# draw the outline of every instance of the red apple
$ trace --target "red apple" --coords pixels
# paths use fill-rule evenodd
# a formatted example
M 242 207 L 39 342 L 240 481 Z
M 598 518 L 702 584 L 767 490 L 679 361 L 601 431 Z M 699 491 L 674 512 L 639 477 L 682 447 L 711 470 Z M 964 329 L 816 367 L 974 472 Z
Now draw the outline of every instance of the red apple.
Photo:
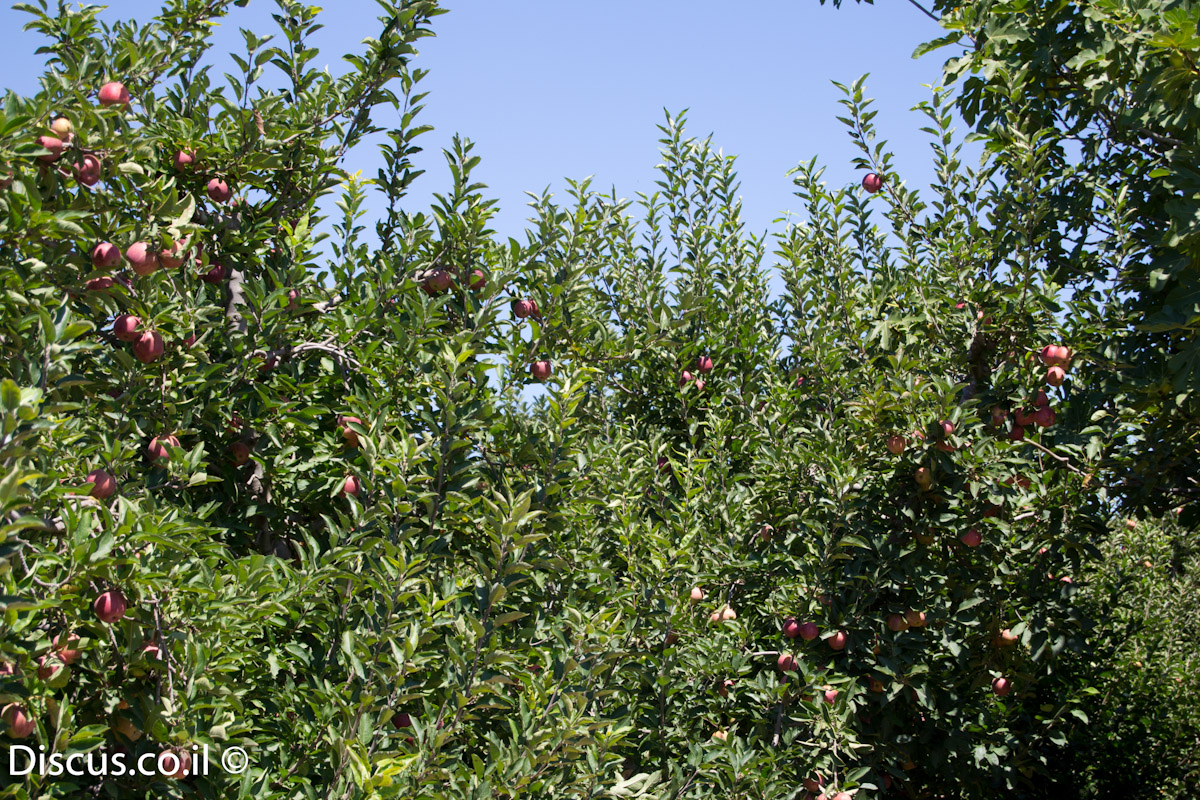
M 982 538 L 980 533 L 975 528 L 971 528 L 961 537 L 961 541 L 968 547 L 973 548 L 977 547 L 981 544 Z
M 700 374 L 706 374 L 712 371 L 714 367 L 714 363 L 710 356 L 705 355 L 698 358 L 695 367 L 696 371 Z
M 697 586 L 692 588 L 689 596 L 692 603 L 697 603 L 702 601 L 706 596 L 704 591 L 701 587 Z
M 64 664 L 70 665 L 76 662 L 81 655 L 81 651 L 77 649 L 73 649 L 80 641 L 80 637 L 74 634 L 68 634 L 64 641 L 61 635 L 56 635 L 52 641 L 52 647 Z
M 450 288 L 453 283 L 453 279 L 450 273 L 443 269 L 436 269 L 427 273 L 422 283 L 422 288 L 425 293 L 431 296 L 435 296 L 444 292 Z
M 836 651 L 843 651 L 848 641 L 848 634 L 844 631 L 838 631 L 827 640 L 830 647 Z
M 906 630 L 909 626 L 904 615 L 894 613 L 887 616 L 887 627 L 894 632 L 900 632 Z
M 122 256 L 120 249 L 110 242 L 102 242 L 95 245 L 92 249 L 90 255 L 93 266 L 98 269 L 109 269 L 116 266 L 121 262 Z
M 128 108 L 130 104 L 130 96 L 128 91 L 122 83 L 118 82 L 110 82 L 103 85 L 100 89 L 98 95 L 98 101 L 101 106 L 108 107 L 117 105 Z
M 1047 393 L 1043 390 L 1039 390 L 1035 397 L 1034 405 L 1035 409 L 1041 409 L 1049 406 L 1050 402 Z
M 537 315 L 537 305 L 535 301 L 531 299 L 521 299 L 513 302 L 512 306 L 512 310 L 515 317 L 522 319 Z
M 412 722 L 410 714 L 406 712 L 401 712 L 392 716 L 391 721 L 393 726 L 397 729 L 403 729 L 412 727 Z
M 905 620 L 909 627 L 914 628 L 926 627 L 926 616 L 925 612 L 911 609 L 905 612 Z
M 768 542 L 772 539 L 773 531 L 773 527 L 768 524 L 763 524 L 758 531 L 757 536 L 760 541 Z M 698 382 L 699 384 L 703 382 Z
M 180 447 L 180 440 L 174 435 L 169 435 L 165 437 L 154 437 L 150 442 L 146 449 L 146 458 L 153 463 L 160 459 L 169 457 L 168 445 L 175 447 Z
M 173 243 L 169 249 L 159 251 L 157 255 L 161 266 L 170 269 L 174 269 L 182 266 L 186 258 L 182 253 L 188 247 L 188 240 L 184 238 Z
M 349 427 L 350 423 L 354 423 L 361 426 L 363 424 L 360 418 L 353 416 L 338 416 L 338 425 L 342 427 L 342 435 L 346 445 L 350 447 L 359 447 L 359 437 L 356 431 Z
M 203 273 L 199 276 L 204 282 L 214 285 L 219 284 L 224 281 L 227 275 L 226 268 L 220 264 L 213 264 L 207 272 Z
M 174 168 L 178 171 L 184 171 L 193 165 L 195 161 L 195 155 L 194 151 L 186 150 L 178 150 L 174 155 L 172 160 Z
M 939 423 L 942 431 L 943 437 L 949 437 L 954 433 L 955 427 L 953 423 L 947 420 L 943 420 Z
M 823 691 L 823 698 L 827 704 L 831 705 L 835 704 L 839 691 L 831 688 Z
M 735 681 L 727 678 L 718 683 L 717 693 L 723 698 L 727 698 L 731 689 L 735 686 Z
M 1046 374 L 1046 382 L 1053 387 L 1058 387 L 1062 385 L 1065 379 L 1065 372 L 1061 367 L 1056 365 L 1049 368 Z
M 1000 647 L 1007 647 L 1015 645 L 1018 641 L 1018 637 L 1012 633 L 1010 629 L 1007 628 L 1000 631 L 996 638 L 996 645 Z
M 1006 422 L 1008 414 L 1006 410 L 998 406 L 994 406 L 991 411 L 991 423 L 993 427 L 1000 427 Z
M 1043 347 L 1040 353 L 1040 357 L 1044 365 L 1049 366 L 1064 366 L 1070 359 L 1071 354 L 1069 348 L 1059 345 L 1048 345 Z
M 722 730 L 718 730 L 712 734 L 712 738 L 717 741 L 726 742 L 728 736 L 727 732 Z
M 225 203 L 231 198 L 233 193 L 226 182 L 218 178 L 214 177 L 208 182 L 206 190 L 209 198 L 215 202 L 220 203 Z
M 80 163 L 74 167 L 77 181 L 82 184 L 89 187 L 94 185 L 100 180 L 102 172 L 102 165 L 99 159 L 95 156 L 91 154 L 85 154 Z
M 813 622 L 809 621 L 801 624 L 799 627 L 799 636 L 806 642 L 815 640 L 819 635 L 819 627 Z
M 93 604 L 93 610 L 102 623 L 110 624 L 119 620 L 123 617 L 127 609 L 126 597 L 118 590 L 110 590 L 98 595 Z
M 786 653 L 781 653 L 777 659 L 777 666 L 780 671 L 784 672 L 795 671 L 797 668 L 797 662 L 793 655 Z
M 179 780 L 186 778 L 191 774 L 192 760 L 191 754 L 186 748 L 175 748 L 163 752 L 158 759 L 158 765 L 160 773 L 163 777 Z
M 238 441 L 231 444 L 229 449 L 232 459 L 235 466 L 240 466 L 246 463 L 250 459 L 251 449 L 245 442 Z
M 729 621 L 737 619 L 737 612 L 730 606 L 726 604 L 720 613 L 721 621 Z
M 359 496 L 361 489 L 361 481 L 357 476 L 349 475 L 345 477 L 341 491 L 341 495 L 346 495 Z
M 552 366 L 550 361 L 546 360 L 540 360 L 530 364 L 530 375 L 536 380 L 542 382 L 546 381 L 552 375 Z
M 3 708 L 0 712 L 0 720 L 7 725 L 7 735 L 14 739 L 22 739 L 27 737 L 36 729 L 36 722 L 26 711 L 24 707 L 16 703 L 11 703 Z
M 56 682 L 65 679 L 65 674 L 66 664 L 55 654 L 46 654 L 39 657 L 37 662 L 38 664 L 37 675 L 40 680 L 48 682 Z
M 1046 406 L 1037 410 L 1033 415 L 1034 421 L 1039 427 L 1049 427 L 1054 425 L 1056 420 L 1056 414 L 1053 408 Z
M 782 628 L 783 635 L 788 638 L 793 639 L 799 636 L 801 632 L 801 626 L 794 617 L 789 617 L 784 620 Z
M 149 275 L 159 268 L 160 264 L 158 252 L 146 241 L 139 241 L 129 246 L 126 251 L 125 256 L 134 272 L 139 275 Z
M 864 177 L 862 183 L 862 187 L 869 193 L 873 194 L 877 192 L 882 188 L 883 180 L 881 176 L 873 172 Z
M 904 437 L 894 434 L 888 437 L 886 441 L 886 446 L 889 452 L 895 455 L 902 454 L 907 445 L 907 441 Z
M 163 338 L 159 332 L 151 330 L 141 333 L 134 343 L 134 353 L 136 358 L 143 363 L 152 363 L 162 356 L 164 349 Z
M 1015 424 L 1009 434 L 1009 439 L 1012 441 L 1022 441 L 1025 437 L 1025 427 Z
M 134 341 L 138 336 L 138 332 L 141 322 L 137 316 L 126 314 L 115 317 L 112 328 L 113 334 L 118 340 L 127 342 Z
M 997 677 L 992 682 L 993 692 L 998 696 L 1002 697 L 1008 695 L 1011 691 L 1012 687 L 1010 681 L 1003 677 Z
M 818 774 L 813 778 L 806 778 L 802 780 L 802 784 L 807 791 L 815 793 L 820 792 L 825 783 L 823 775 Z
M 470 289 L 476 291 L 482 290 L 486 285 L 487 282 L 485 273 L 481 269 L 477 268 L 471 271 L 471 279 L 468 284 Z
M 1014 419 L 1016 426 L 1023 427 L 1027 427 L 1033 423 L 1033 411 L 1027 408 L 1019 408 L 1014 411 Z
M 833 796 L 832 800 L 853 800 L 852 796 L 846 792 L 840 792 Z
M 40 162 L 47 163 L 52 163 L 56 161 L 61 157 L 65 144 L 61 139 L 51 136 L 45 135 L 37 138 L 36 143 L 38 146 L 51 151 L 47 154 L 41 155 L 37 157 Z
M 90 491 L 90 496 L 97 499 L 106 499 L 114 494 L 117 490 L 117 483 L 114 477 L 106 471 L 102 469 L 94 469 L 86 475 L 85 482 L 93 485 Z
M 90 291 L 101 291 L 111 289 L 115 284 L 114 278 L 108 276 L 99 276 L 86 281 L 86 288 Z
M 697 379 L 695 382 L 695 387 L 698 392 L 702 392 L 706 387 L 706 382 L 702 379 Z
M 678 380 L 679 386 L 683 387 L 694 380 L 694 378 L 691 372 L 687 370 L 683 370 L 680 375 Z

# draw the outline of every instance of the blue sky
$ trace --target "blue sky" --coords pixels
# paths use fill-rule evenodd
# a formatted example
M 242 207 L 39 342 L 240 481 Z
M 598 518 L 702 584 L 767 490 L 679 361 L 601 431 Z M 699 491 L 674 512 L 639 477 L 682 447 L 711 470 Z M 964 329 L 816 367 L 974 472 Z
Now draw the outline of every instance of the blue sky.
M 424 40 L 416 64 L 431 71 L 421 86 L 430 93 L 421 121 L 436 128 L 419 139 L 419 165 L 428 170 L 409 197 L 409 210 L 427 207 L 432 193 L 446 188 L 449 178 L 440 152 L 457 132 L 473 140 L 483 161 L 476 175 L 501 202 L 493 227 L 502 235 L 520 235 L 527 212 L 525 192 L 550 188 L 562 197 L 563 178 L 595 177 L 595 187 L 625 197 L 654 190 L 662 110 L 688 110 L 690 136 L 713 135 L 713 144 L 738 158 L 746 223 L 753 232 L 773 228 L 772 220 L 799 206 L 785 173 L 799 162 L 818 155 L 832 184 L 859 181 L 849 162 L 858 152 L 835 117 L 843 111 L 833 80 L 848 83 L 868 72 L 867 95 L 876 99 L 877 125 L 890 143 L 908 184 L 922 186 L 932 177 L 924 116 L 909 109 L 930 94 L 922 85 L 936 83 L 950 49 L 912 60 L 914 47 L 940 34 L 938 25 L 904 0 L 883 0 L 875 5 L 820 6 L 816 0 L 764 1 L 741 5 L 705 0 L 609 0 L 601 4 L 557 0 L 445 0 L 450 13 L 435 19 L 436 38 Z M 378 29 L 375 0 L 345 0 L 328 4 L 320 19 L 327 25 L 312 40 L 322 51 L 315 63 L 342 72 L 341 56 Z M 3 87 L 25 94 L 36 90 L 38 35 L 8 35 L 0 60 Z M 238 27 L 269 33 L 274 1 L 252 0 L 248 9 L 235 9 L 215 36 L 217 53 L 243 49 Z M 152 0 L 115 0 L 104 14 L 105 20 L 148 19 L 160 5 Z M 373 176 L 381 161 L 373 148 L 363 147 L 349 156 L 348 167 Z M 28 17 L 5 7 L 0 13 L 0 30 L 15 31 Z

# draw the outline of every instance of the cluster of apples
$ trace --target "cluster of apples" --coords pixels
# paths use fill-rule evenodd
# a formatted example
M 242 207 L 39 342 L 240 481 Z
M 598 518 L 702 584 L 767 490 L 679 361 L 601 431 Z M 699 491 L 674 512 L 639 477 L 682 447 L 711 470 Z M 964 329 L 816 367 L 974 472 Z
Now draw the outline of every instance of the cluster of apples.
M 678 381 L 680 388 L 684 387 L 690 383 L 694 383 L 695 389 L 702 392 L 706 386 L 706 380 L 702 377 L 697 377 L 690 371 L 686 369 L 680 373 Z M 714 367 L 714 363 L 711 357 L 707 355 L 703 355 L 698 357 L 694 366 L 696 374 L 701 376 L 706 375 L 712 371 Z
M 535 298 L 521 298 L 513 301 L 511 308 L 515 318 L 520 319 L 534 318 L 539 320 L 543 317 Z M 552 362 L 542 358 L 531 363 L 529 369 L 530 377 L 539 382 L 545 382 L 552 374 Z
M 74 131 L 72 122 L 66 116 L 58 116 L 51 123 L 49 127 L 51 133 L 36 138 L 35 143 L 47 152 L 36 157 L 41 164 L 52 164 L 58 162 L 74 141 Z M 103 171 L 103 165 L 99 157 L 93 152 L 83 152 L 78 162 L 72 166 L 76 180 L 82 185 L 91 187 L 100 181 Z M 130 99 L 127 89 L 120 82 L 111 82 L 103 85 L 98 94 L 98 103 L 103 107 L 118 107 L 128 110 Z

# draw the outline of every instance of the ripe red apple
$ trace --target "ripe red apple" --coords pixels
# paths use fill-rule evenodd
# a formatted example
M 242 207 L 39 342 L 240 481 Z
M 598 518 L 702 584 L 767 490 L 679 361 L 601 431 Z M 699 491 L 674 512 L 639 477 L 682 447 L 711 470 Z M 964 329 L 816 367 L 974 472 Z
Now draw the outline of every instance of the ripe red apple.
M 0 661 L 0 677 L 13 676 L 18 674 L 16 666 L 12 662 L 4 661 Z
M 195 161 L 195 155 L 194 151 L 186 150 L 178 150 L 174 155 L 172 161 L 175 170 L 180 171 L 184 171 L 193 165 Z
M 760 528 L 757 534 L 758 539 L 763 542 L 768 542 L 772 539 L 773 531 L 773 527 L 768 524 L 763 524 Z
M 82 184 L 89 187 L 94 185 L 100 180 L 102 173 L 102 165 L 99 159 L 95 156 L 91 154 L 85 154 L 80 163 L 74 167 L 77 181 Z
M 98 101 L 100 105 L 105 107 L 116 106 L 120 106 L 128 108 L 130 104 L 130 96 L 128 91 L 122 83 L 118 82 L 110 82 L 103 85 L 100 89 L 98 95 Z
M 102 623 L 110 624 L 119 620 L 123 617 L 127 609 L 126 597 L 118 590 L 110 590 L 98 595 L 93 604 L 93 610 Z
M 704 591 L 701 587 L 697 586 L 692 588 L 689 596 L 692 603 L 697 603 L 702 601 L 706 596 Z
M 41 155 L 37 157 L 40 162 L 47 163 L 53 163 L 59 159 L 65 146 L 64 142 L 60 138 L 46 135 L 36 138 L 37 145 L 50 151 L 48 154 Z
M 996 639 L 996 645 L 1000 647 L 1009 647 L 1015 645 L 1018 641 L 1018 637 L 1009 630 L 1011 629 L 1005 628 L 998 633 Z
M 1049 427 L 1054 425 L 1056 420 L 1056 414 L 1053 408 L 1047 406 L 1038 409 L 1033 415 L 1034 421 L 1039 427 Z
M 100 242 L 92 248 L 90 255 L 93 266 L 98 269 L 109 269 L 117 265 L 121 262 L 122 256 L 120 249 L 110 242 Z
M 208 182 L 206 190 L 209 198 L 215 202 L 220 203 L 225 203 L 231 198 L 233 193 L 226 182 L 218 178 L 214 177 Z
M 727 678 L 718 683 L 717 693 L 723 698 L 727 698 L 731 689 L 735 686 L 735 681 Z
M 160 459 L 169 457 L 168 445 L 175 447 L 180 447 L 180 440 L 174 435 L 169 435 L 165 437 L 155 437 L 151 440 L 146 449 L 146 458 L 153 463 Z
M 200 275 L 201 280 L 212 285 L 217 285 L 224 281 L 227 275 L 226 268 L 220 264 L 213 264 L 208 271 Z
M 65 682 L 67 668 L 64 662 L 55 654 L 44 654 L 38 658 L 38 664 L 37 675 L 40 680 L 50 683 L 54 683 Z
M 678 380 L 679 386 L 683 387 L 694 380 L 694 378 L 691 372 L 687 370 L 683 370 L 680 375 Z
M 192 760 L 191 754 L 186 748 L 174 748 L 161 754 L 158 761 L 160 772 L 163 777 L 179 780 L 186 778 L 191 774 Z
M 786 653 L 781 653 L 777 659 L 777 666 L 780 671 L 784 672 L 795 671 L 797 668 L 797 662 L 793 655 Z
M 823 691 L 823 698 L 827 704 L 831 705 L 835 704 L 839 691 L 835 689 L 829 688 Z
M 1061 367 L 1056 365 L 1049 368 L 1046 374 L 1046 382 L 1053 387 L 1058 387 L 1062 385 L 1065 379 L 1065 372 Z
M 807 791 L 815 793 L 820 792 L 825 783 L 823 775 L 818 774 L 813 778 L 806 778 L 802 780 L 802 784 Z
M 102 469 L 94 469 L 86 475 L 85 482 L 93 485 L 89 495 L 94 498 L 102 500 L 112 496 L 117 490 L 117 483 L 114 477 L 106 471 Z
M 830 647 L 836 651 L 843 651 L 848 641 L 848 636 L 845 631 L 839 631 L 827 640 Z
M 852 796 L 847 792 L 840 792 L 833 796 L 832 800 L 853 800 Z
M 435 296 L 444 292 L 450 288 L 453 283 L 453 279 L 451 275 L 447 270 L 441 269 L 436 269 L 427 273 L 422 283 L 422 288 L 425 293 L 431 296 Z
M 994 406 L 991 410 L 991 423 L 993 427 L 1000 427 L 1006 422 L 1008 413 L 1006 410 L 998 406 Z
M 998 696 L 1002 697 L 1008 695 L 1011 691 L 1012 687 L 1010 681 L 1003 677 L 997 677 L 992 682 L 993 692 Z
M 1012 441 L 1022 441 L 1025 437 L 1025 427 L 1015 424 L 1009 434 L 1009 439 Z
M 926 627 L 926 612 L 910 609 L 905 612 L 905 620 L 910 628 L 915 628 Z
M 542 382 L 546 381 L 552 375 L 552 366 L 550 361 L 546 360 L 540 360 L 530 364 L 530 375 L 536 380 Z
M 290 309 L 294 309 L 297 307 L 300 294 L 298 290 L 294 289 L 289 289 L 287 296 L 288 300 L 287 307 Z
M 722 621 L 729 621 L 738 619 L 736 612 L 730 605 L 725 605 L 720 614 Z
M 115 284 L 114 278 L 108 276 L 99 276 L 86 281 L 86 287 L 88 291 L 101 291 L 111 289 Z
M 801 626 L 794 617 L 787 617 L 784 621 L 782 628 L 783 635 L 788 638 L 793 639 L 799 636 L 801 632 Z
M 169 249 L 159 251 L 157 255 L 159 261 L 162 266 L 169 269 L 174 269 L 182 266 L 186 258 L 182 253 L 187 247 L 189 241 L 185 238 L 175 241 Z
M 902 454 L 907 445 L 907 441 L 904 437 L 894 434 L 888 437 L 886 441 L 886 446 L 889 452 L 895 455 Z
M 862 187 L 869 193 L 873 194 L 877 192 L 882 188 L 883 180 L 881 176 L 873 172 L 864 177 L 862 183 Z
M 696 371 L 700 374 L 706 374 L 712 371 L 714 367 L 714 363 L 710 356 L 705 355 L 698 358 L 695 367 Z
M 237 466 L 243 465 L 250 459 L 251 449 L 245 442 L 239 441 L 230 444 L 229 449 L 233 463 Z
M 923 489 L 928 489 L 932 483 L 932 476 L 929 469 L 923 466 L 917 469 L 914 478 L 915 482 Z
M 338 416 L 337 423 L 342 429 L 342 436 L 347 447 L 359 447 L 359 437 L 356 431 L 349 427 L 350 423 L 363 425 L 362 419 L 354 416 Z
M 512 307 L 513 315 L 519 319 L 524 319 L 537 314 L 537 305 L 535 301 L 531 299 L 521 299 L 513 302 Z
M 392 716 L 391 721 L 393 726 L 397 729 L 403 729 L 412 727 L 412 722 L 410 714 L 406 712 L 401 712 Z
M 717 741 L 726 742 L 728 736 L 727 732 L 722 730 L 718 730 L 712 734 L 712 738 Z
M 710 622 L 714 624 L 718 624 L 722 621 L 721 610 L 718 609 L 711 612 L 709 616 Z
M 1027 408 L 1023 408 L 1014 409 L 1014 421 L 1017 427 L 1027 427 L 1033 424 L 1033 411 Z
M 22 739 L 27 737 L 36 729 L 36 723 L 23 706 L 16 703 L 11 703 L 3 708 L 0 712 L 0 720 L 7 725 L 7 735 L 14 739 Z
M 81 655 L 81 651 L 77 649 L 73 649 L 80 641 L 80 637 L 74 634 L 69 634 L 64 638 L 60 635 L 56 635 L 52 641 L 52 647 L 64 664 L 70 665 L 76 662 Z
M 943 437 L 949 437 L 954 433 L 955 427 L 953 423 L 946 420 L 939 422 Z
M 1045 366 L 1063 366 L 1069 361 L 1071 354 L 1069 348 L 1059 345 L 1047 345 L 1040 351 L 1040 358 Z
M 134 343 L 134 353 L 136 358 L 143 363 L 152 363 L 161 357 L 164 351 L 164 344 L 161 333 L 151 330 L 140 334 Z
M 807 642 L 812 641 L 819 636 L 819 627 L 813 622 L 809 621 L 801 624 L 799 627 L 799 634 L 802 639 Z
M 357 476 L 349 475 L 345 477 L 341 491 L 342 496 L 346 495 L 359 496 L 361 489 L 361 481 Z
M 894 612 L 887 617 L 887 627 L 894 632 L 900 632 L 906 630 L 909 626 L 904 616 Z
M 968 547 L 973 548 L 977 547 L 981 544 L 982 538 L 980 533 L 975 528 L 971 528 L 961 537 L 961 541 Z
M 142 654 L 145 658 L 162 661 L 162 649 L 155 642 L 146 642 L 141 649 Z
M 1049 406 L 1050 402 L 1047 393 L 1043 390 L 1038 390 L 1038 391 L 1035 397 L 1034 405 L 1035 409 L 1041 409 Z
M 73 126 L 70 120 L 64 116 L 58 116 L 50 124 L 49 129 L 59 138 L 65 140 L 69 138 L 73 132 Z
M 125 256 L 133 271 L 139 275 L 149 275 L 159 268 L 160 264 L 158 252 L 147 242 L 139 241 L 129 246 L 126 251 Z
M 477 268 L 472 270 L 471 275 L 471 279 L 468 284 L 470 289 L 476 291 L 482 290 L 486 285 L 487 282 L 485 273 L 481 269 Z
M 695 382 L 695 387 L 698 392 L 702 392 L 706 387 L 706 382 L 702 379 L 697 379 Z
M 138 332 L 141 322 L 137 316 L 126 314 L 116 316 L 113 323 L 112 330 L 113 334 L 118 340 L 128 342 L 135 340 L 138 336 Z

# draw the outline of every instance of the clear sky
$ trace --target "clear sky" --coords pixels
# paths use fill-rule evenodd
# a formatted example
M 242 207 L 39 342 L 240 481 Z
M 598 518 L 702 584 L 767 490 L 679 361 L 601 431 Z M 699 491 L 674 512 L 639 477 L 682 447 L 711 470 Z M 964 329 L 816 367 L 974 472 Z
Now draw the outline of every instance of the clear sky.
M 940 27 L 905 0 L 881 0 L 875 5 L 820 6 L 816 0 L 762 0 L 741 4 L 703 0 L 445 0 L 450 12 L 434 20 L 437 37 L 422 41 L 416 65 L 431 71 L 421 86 L 430 93 L 421 121 L 436 128 L 420 138 L 419 165 L 427 169 L 409 199 L 410 211 L 428 206 L 431 193 L 448 187 L 448 175 L 440 152 L 457 132 L 475 141 L 482 164 L 476 176 L 501 203 L 493 226 L 502 235 L 519 235 L 526 215 L 524 191 L 563 190 L 562 178 L 595 176 L 595 187 L 625 197 L 654 190 L 662 109 L 688 110 L 690 136 L 713 135 L 714 145 L 738 158 L 746 223 L 754 232 L 773 227 L 772 220 L 799 206 L 785 172 L 815 155 L 828 167 L 825 178 L 836 185 L 860 180 L 848 161 L 858 153 L 835 116 L 843 112 L 831 80 L 847 83 L 868 72 L 867 95 L 875 99 L 881 136 L 890 142 L 908 185 L 925 186 L 932 176 L 924 116 L 908 109 L 928 96 L 951 49 L 912 60 L 914 47 L 941 34 Z M 320 20 L 327 26 L 311 40 L 322 51 L 315 63 L 342 72 L 341 54 L 356 50 L 361 39 L 379 31 L 375 0 L 329 2 Z M 41 42 L 37 34 L 17 32 L 28 16 L 6 8 L 0 10 L 0 29 L 8 34 L 0 56 L 0 85 L 24 94 L 33 92 L 42 61 L 33 52 Z M 272 0 L 251 0 L 248 9 L 235 9 L 215 37 L 217 52 L 243 49 L 239 26 L 261 33 L 272 31 Z M 154 0 L 113 0 L 102 18 L 146 21 L 160 5 Z M 372 177 L 382 161 L 372 147 L 363 147 L 349 156 L 348 167 Z M 388 112 L 380 123 L 391 125 L 395 115 Z

